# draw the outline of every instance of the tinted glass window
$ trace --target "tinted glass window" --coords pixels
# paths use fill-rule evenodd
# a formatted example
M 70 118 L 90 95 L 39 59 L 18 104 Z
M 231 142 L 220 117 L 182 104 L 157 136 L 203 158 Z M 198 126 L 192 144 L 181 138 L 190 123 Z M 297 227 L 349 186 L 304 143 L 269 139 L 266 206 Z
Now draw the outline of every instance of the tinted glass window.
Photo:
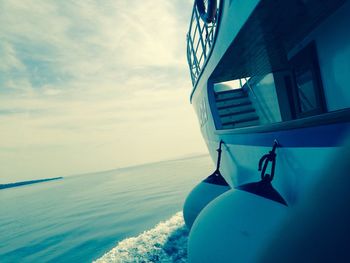
M 314 115 L 319 114 L 325 111 L 325 107 L 324 98 L 320 74 L 316 50 L 315 44 L 311 43 L 299 52 L 296 56 L 291 59 L 291 65 L 293 69 L 295 81 L 295 87 L 293 88 L 292 97 L 293 105 L 294 109 L 292 110 L 296 116 L 293 117 L 298 118 L 305 117 Z
M 302 112 L 306 112 L 311 111 L 317 109 L 317 101 L 315 91 L 315 86 L 313 78 L 313 75 L 311 70 L 306 70 L 308 71 L 303 72 L 305 71 L 296 72 L 296 78 L 297 90 L 299 105 L 299 111 Z

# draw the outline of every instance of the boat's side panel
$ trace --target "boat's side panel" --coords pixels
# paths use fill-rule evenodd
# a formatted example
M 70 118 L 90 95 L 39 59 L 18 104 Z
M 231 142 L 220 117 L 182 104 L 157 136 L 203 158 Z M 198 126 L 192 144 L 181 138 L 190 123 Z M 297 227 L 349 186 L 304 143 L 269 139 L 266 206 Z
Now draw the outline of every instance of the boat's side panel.
M 221 139 L 227 144 L 223 147 L 222 162 L 222 174 L 229 183 L 233 187 L 241 184 L 260 180 L 260 173 L 258 170 L 258 164 L 261 157 L 270 151 L 274 140 L 277 139 L 281 146 L 277 150 L 276 174 L 273 183 L 278 189 L 289 204 L 294 204 L 306 191 L 324 170 L 330 165 L 336 165 L 337 161 L 333 157 L 339 149 L 350 132 L 350 123 L 343 123 L 321 126 L 281 131 L 251 134 L 231 134 L 221 135 Z M 212 141 L 209 145 L 213 152 L 216 142 Z
M 215 119 L 217 119 L 217 116 L 215 116 L 215 112 L 211 110 L 211 106 L 210 100 L 208 94 L 208 89 L 203 87 L 197 90 L 196 91 L 195 95 L 192 100 L 193 105 L 199 121 L 201 133 L 210 152 L 210 155 L 215 163 L 216 160 L 215 149 L 211 149 L 209 141 L 219 142 L 219 136 L 215 135 L 214 132 L 216 130 Z M 218 148 L 219 143 L 217 143 Z

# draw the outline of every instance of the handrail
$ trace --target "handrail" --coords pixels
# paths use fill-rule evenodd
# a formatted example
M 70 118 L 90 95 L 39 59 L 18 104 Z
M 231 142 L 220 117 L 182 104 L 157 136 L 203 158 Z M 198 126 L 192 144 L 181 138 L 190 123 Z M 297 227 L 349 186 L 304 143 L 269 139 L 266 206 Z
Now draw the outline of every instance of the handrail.
M 245 78 L 244 78 L 249 89 L 256 99 L 257 97 L 253 89 L 250 84 L 249 79 Z
M 208 24 L 203 21 L 200 17 L 200 15 L 196 7 L 196 1 L 195 1 L 192 12 L 189 29 L 187 35 L 187 57 L 191 78 L 193 87 L 195 85 L 208 57 L 210 51 L 213 45 L 215 33 L 216 33 L 218 10 L 215 18 L 212 23 Z

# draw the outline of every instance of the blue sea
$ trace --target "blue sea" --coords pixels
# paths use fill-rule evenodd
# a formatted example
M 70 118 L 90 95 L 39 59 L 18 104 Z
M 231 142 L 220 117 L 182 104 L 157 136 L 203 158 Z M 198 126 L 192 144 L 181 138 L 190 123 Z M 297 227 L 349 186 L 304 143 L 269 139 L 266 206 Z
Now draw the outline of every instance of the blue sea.
M 47 182 L 2 190 L 0 190 L 0 262 L 98 262 L 186 262 L 186 245 L 188 232 L 184 225 L 181 212 L 183 203 L 188 193 L 196 184 L 207 176 L 213 171 L 214 167 L 208 155 L 189 158 L 155 163 L 97 173 L 65 177 L 61 180 Z

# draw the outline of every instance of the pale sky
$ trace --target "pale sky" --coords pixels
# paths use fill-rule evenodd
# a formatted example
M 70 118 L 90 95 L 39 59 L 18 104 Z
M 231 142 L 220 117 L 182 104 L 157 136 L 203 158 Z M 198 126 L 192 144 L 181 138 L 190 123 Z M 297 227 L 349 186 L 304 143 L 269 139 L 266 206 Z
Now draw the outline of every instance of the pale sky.
M 45 0 L 0 0 L 0 183 L 4 183 L 30 179 L 60 176 L 98 171 L 207 152 L 200 133 L 198 122 L 189 99 L 191 86 L 186 57 L 186 37 L 193 0 L 166 1 L 162 0 L 94 0 L 75 1 Z

